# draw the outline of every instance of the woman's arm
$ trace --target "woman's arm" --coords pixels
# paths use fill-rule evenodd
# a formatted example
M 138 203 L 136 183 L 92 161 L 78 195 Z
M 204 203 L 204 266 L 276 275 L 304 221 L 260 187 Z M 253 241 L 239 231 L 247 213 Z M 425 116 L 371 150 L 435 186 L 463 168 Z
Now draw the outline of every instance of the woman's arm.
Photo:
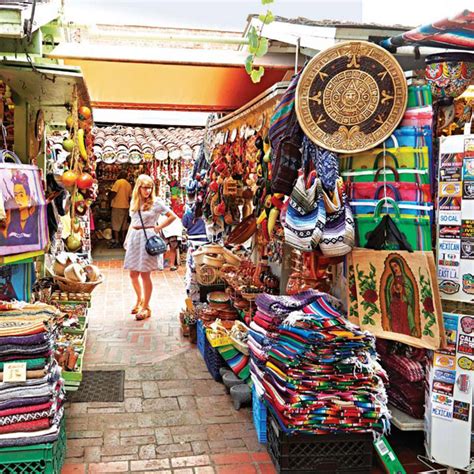
M 172 211 L 171 210 L 164 214 L 168 218 L 160 224 L 156 225 L 154 228 L 155 232 L 158 233 L 163 229 L 168 226 L 177 218 L 176 214 Z

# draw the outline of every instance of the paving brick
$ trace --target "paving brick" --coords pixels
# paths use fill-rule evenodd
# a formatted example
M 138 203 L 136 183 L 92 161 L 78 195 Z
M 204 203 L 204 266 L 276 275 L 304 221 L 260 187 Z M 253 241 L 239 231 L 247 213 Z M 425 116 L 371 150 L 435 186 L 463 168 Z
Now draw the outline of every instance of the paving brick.
M 100 438 L 104 435 L 102 431 L 86 431 L 88 430 L 80 431 L 75 431 L 69 430 L 67 433 L 67 438 L 70 439 L 74 439 L 95 438 Z
M 218 465 L 223 465 L 243 463 L 251 463 L 252 459 L 249 453 L 240 453 L 238 454 L 224 454 L 212 455 L 211 458 L 214 463 Z
M 195 467 L 194 469 L 194 473 L 197 474 L 213 474 L 216 472 L 214 468 L 211 466 L 204 466 L 202 467 Z M 238 474 L 237 472 L 236 474 Z
M 104 462 L 125 461 L 133 461 L 138 460 L 138 454 L 131 454 L 127 455 L 123 455 L 103 456 L 101 457 L 101 461 Z
M 103 442 L 104 440 L 104 446 L 115 447 L 121 446 L 120 445 L 120 431 L 116 430 L 109 430 L 104 433 Z
M 141 398 L 127 398 L 125 401 L 125 411 L 130 413 L 136 413 L 141 412 L 143 411 L 142 400 Z
M 145 471 L 165 469 L 170 468 L 170 459 L 155 459 L 153 460 L 146 460 L 134 461 L 130 462 L 130 467 L 131 471 Z
M 111 447 L 105 446 L 102 450 L 102 455 L 106 456 L 125 455 L 137 454 L 139 449 L 138 446 L 132 446 L 130 445 L 124 446 L 121 445 L 116 447 Z
M 155 435 L 155 430 L 151 428 L 135 428 L 133 429 L 121 430 L 120 433 L 120 437 L 122 438 L 127 437 L 146 436 L 150 436 Z
M 257 452 L 255 453 L 251 453 L 251 458 L 252 456 L 253 461 L 261 463 L 271 463 L 271 459 L 270 455 L 266 452 Z
M 84 447 L 96 446 L 100 446 L 104 443 L 102 438 L 81 438 L 79 439 L 74 439 L 68 440 L 68 444 L 71 448 Z
M 236 474 L 234 473 L 243 474 L 257 474 L 257 467 L 251 464 L 236 464 L 238 465 L 218 466 L 217 470 L 218 474 Z
M 156 398 L 160 397 L 160 393 L 157 382 L 150 381 L 146 381 L 142 383 L 142 389 L 144 398 L 148 399 L 149 398 Z
M 84 461 L 87 463 L 95 463 L 100 462 L 101 458 L 101 448 L 96 446 L 89 446 L 84 448 Z
M 173 474 L 194 474 L 193 469 L 191 468 L 185 468 L 183 469 L 177 469 L 173 470 Z
M 260 473 L 261 474 L 277 474 L 277 471 L 272 463 L 259 463 L 258 465 L 258 469 Z
M 138 446 L 150 444 L 155 444 L 156 440 L 155 436 L 139 436 L 135 437 L 124 437 L 120 439 L 120 445 L 126 446 L 127 445 L 138 445 Z
M 184 427 L 173 427 L 173 440 L 178 443 L 181 442 L 187 442 L 207 440 L 207 433 L 198 426 Z M 179 433 L 178 429 L 181 428 L 192 428 L 185 431 L 188 431 Z
M 95 463 L 89 464 L 88 469 L 89 474 L 109 473 L 124 472 L 128 472 L 129 468 L 128 462 L 124 461 L 118 461 L 120 462 L 99 463 Z
M 65 464 L 61 470 L 61 474 L 85 474 L 86 472 L 85 468 L 86 468 L 85 464 Z
M 178 399 L 179 407 L 184 410 L 187 409 L 192 409 L 197 408 L 197 405 L 194 397 L 192 396 L 178 396 Z
M 194 395 L 194 389 L 188 385 L 187 387 L 181 387 L 164 389 L 160 387 L 160 396 L 163 397 L 168 397 L 187 396 Z
M 143 400 L 143 411 L 150 412 L 176 410 L 180 408 L 178 402 L 177 398 L 168 398 L 156 398 Z
M 171 455 L 175 456 L 184 455 L 188 454 L 192 452 L 191 444 L 182 442 L 180 443 L 176 443 L 156 446 L 156 451 L 157 455 Z
M 68 459 L 73 458 L 83 458 L 84 456 L 84 448 L 82 447 L 75 447 L 69 446 L 69 441 L 66 453 Z
M 177 458 L 172 458 L 171 463 L 173 468 L 188 467 L 201 466 L 205 466 L 210 464 L 210 460 L 209 456 L 205 455 L 201 455 L 199 456 L 189 456 Z
M 210 453 L 210 449 L 209 445 L 207 441 L 195 441 L 191 442 L 192 452 L 197 455 L 202 454 L 208 454 Z
M 137 389 L 125 389 L 124 391 L 124 395 L 125 399 L 136 397 L 140 397 L 140 399 L 143 395 L 143 392 L 141 388 Z
M 139 454 L 139 459 L 152 459 L 156 458 L 156 452 L 155 445 L 153 444 L 148 444 L 146 445 L 140 446 L 139 449 L 138 456 Z
M 158 445 L 171 444 L 173 443 L 173 436 L 172 436 L 170 428 L 166 428 L 164 427 L 162 428 L 158 428 L 154 430 L 155 438 L 156 438 L 156 442 Z

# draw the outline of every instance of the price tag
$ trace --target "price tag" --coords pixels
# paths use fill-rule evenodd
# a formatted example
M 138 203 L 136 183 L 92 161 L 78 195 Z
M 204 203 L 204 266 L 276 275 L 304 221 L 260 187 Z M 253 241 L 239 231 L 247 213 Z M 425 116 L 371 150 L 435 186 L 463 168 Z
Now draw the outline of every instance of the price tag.
M 26 369 L 26 363 L 4 363 L 3 382 L 22 382 L 26 381 L 27 370 Z

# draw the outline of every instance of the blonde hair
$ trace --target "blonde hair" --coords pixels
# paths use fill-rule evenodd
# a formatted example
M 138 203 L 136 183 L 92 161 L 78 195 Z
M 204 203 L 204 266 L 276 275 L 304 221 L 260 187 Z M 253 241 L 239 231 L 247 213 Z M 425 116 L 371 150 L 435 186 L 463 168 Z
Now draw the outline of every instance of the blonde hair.
M 150 176 L 143 174 L 137 178 L 132 194 L 130 209 L 134 212 L 138 211 L 140 209 L 145 211 L 151 209 L 156 198 L 155 187 L 153 180 Z M 142 202 L 142 198 L 140 192 L 140 188 L 145 185 L 151 185 L 153 188 L 152 192 L 146 200 L 145 202 Z

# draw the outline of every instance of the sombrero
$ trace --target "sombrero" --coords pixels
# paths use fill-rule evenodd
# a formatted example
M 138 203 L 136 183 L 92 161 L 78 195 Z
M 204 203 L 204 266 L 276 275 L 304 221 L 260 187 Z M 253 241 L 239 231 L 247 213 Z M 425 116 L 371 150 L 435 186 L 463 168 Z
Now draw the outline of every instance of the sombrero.
M 372 43 L 361 41 L 351 41 L 340 43 L 321 52 L 310 61 L 302 73 L 296 91 L 296 109 L 298 120 L 304 132 L 313 142 L 329 150 L 341 153 L 354 153 L 372 148 L 390 136 L 401 120 L 405 110 L 407 101 L 407 86 L 405 77 L 402 69 L 394 57 L 384 49 Z

